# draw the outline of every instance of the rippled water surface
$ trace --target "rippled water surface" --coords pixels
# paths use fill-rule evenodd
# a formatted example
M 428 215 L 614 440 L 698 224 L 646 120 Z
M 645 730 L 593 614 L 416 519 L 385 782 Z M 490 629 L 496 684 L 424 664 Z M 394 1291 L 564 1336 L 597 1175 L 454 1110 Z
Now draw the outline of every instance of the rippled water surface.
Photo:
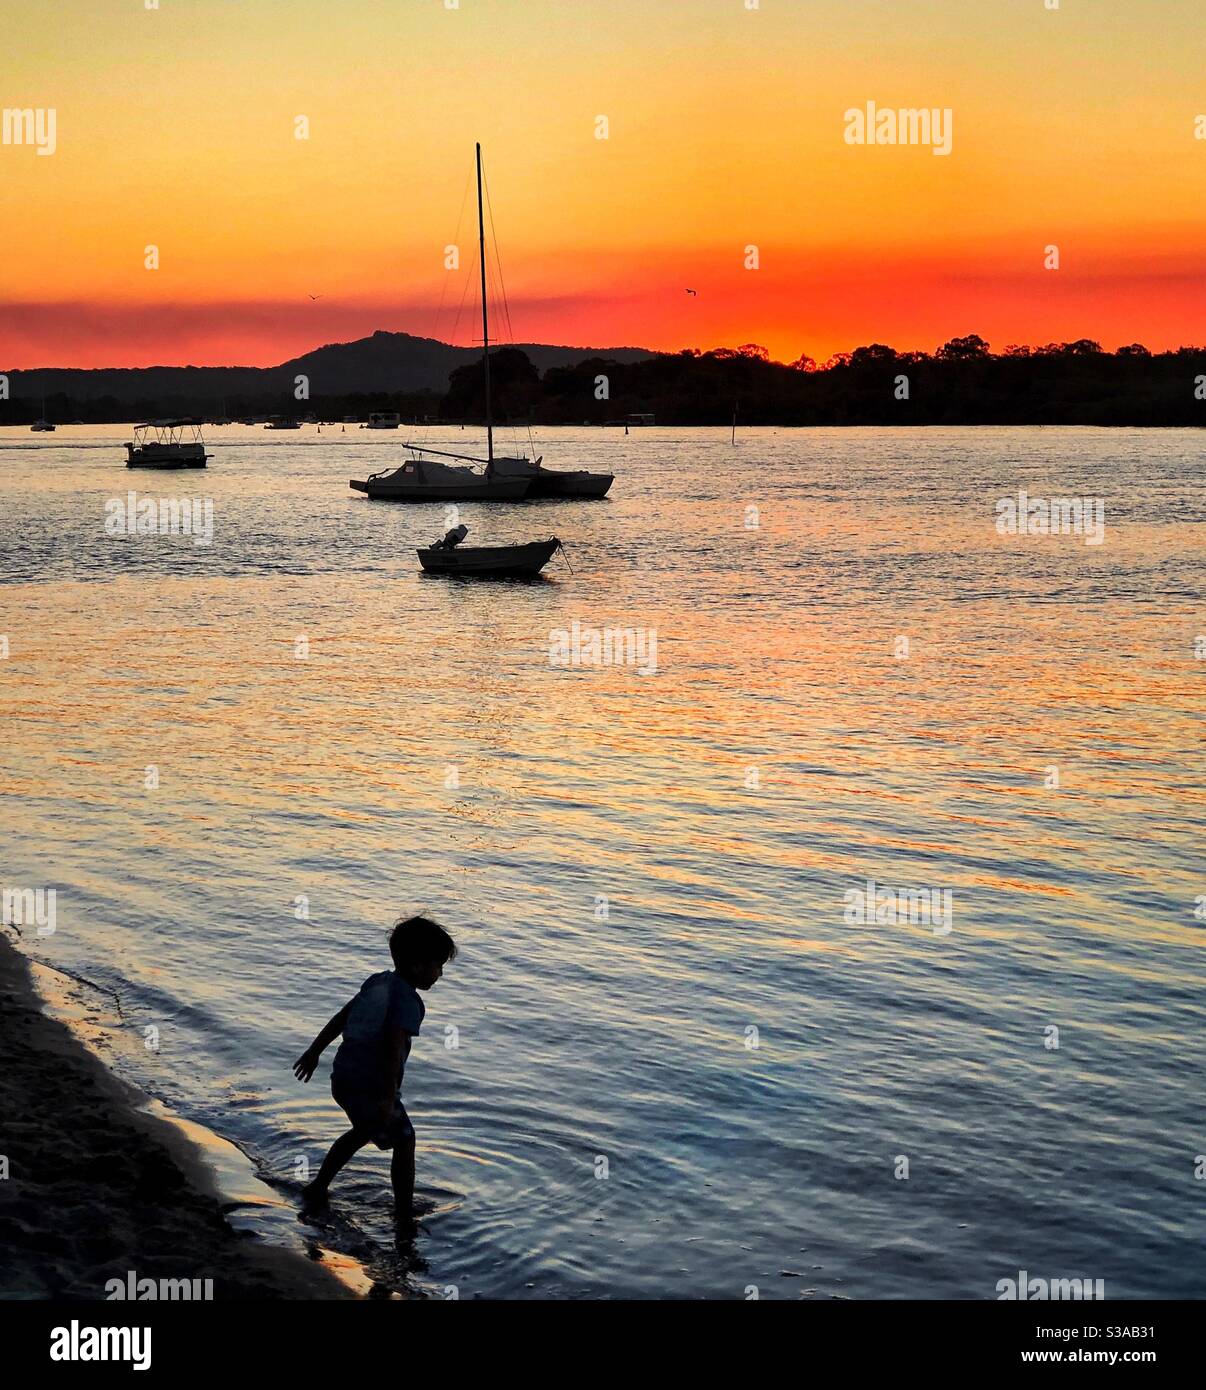
M 306 1088 L 289 1075 L 292 1058 L 385 956 L 385 930 L 396 913 L 426 908 L 454 928 L 463 952 L 433 992 L 405 1082 L 428 1218 L 414 1259 L 393 1248 L 386 1157 L 362 1155 L 340 1180 L 327 1239 L 362 1257 L 380 1279 L 471 1297 L 625 1296 L 991 1297 L 1015 1273 L 1105 1279 L 1107 1296 L 1206 1295 L 1206 1184 L 1194 1178 L 1203 1145 L 1203 894 L 1201 710 L 1203 443 L 1197 432 L 1080 430 L 744 431 L 558 430 L 537 441 L 548 462 L 614 469 L 609 500 L 461 509 L 478 542 L 560 534 L 570 551 L 541 584 L 463 584 L 421 576 L 413 550 L 445 529 L 443 508 L 373 505 L 345 485 L 398 455 L 394 435 L 214 429 L 207 472 L 155 475 L 122 467 L 124 429 L 75 427 L 47 436 L 0 430 L 0 597 L 4 884 L 56 888 L 57 932 L 25 939 L 32 954 L 117 992 L 113 1055 L 155 1096 L 236 1142 L 282 1184 L 342 1130 L 323 1072 Z M 1023 486 L 1031 495 L 1103 498 L 1107 539 L 998 536 L 993 507 Z M 105 502 L 139 493 L 213 499 L 214 540 L 105 534 Z M 550 665 L 550 634 L 573 624 L 656 630 L 656 669 Z M 951 892 L 951 925 L 846 922 L 846 894 L 867 883 Z

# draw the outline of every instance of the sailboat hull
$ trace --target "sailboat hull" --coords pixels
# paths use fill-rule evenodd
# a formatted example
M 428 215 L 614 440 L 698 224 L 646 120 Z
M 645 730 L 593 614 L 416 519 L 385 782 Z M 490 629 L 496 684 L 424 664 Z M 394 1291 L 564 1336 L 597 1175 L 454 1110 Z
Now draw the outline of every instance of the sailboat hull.
M 605 497 L 614 480 L 614 475 L 581 471 L 561 471 L 541 468 L 532 476 L 528 498 L 574 498 L 587 499 Z
M 476 482 L 425 483 L 420 481 L 410 482 L 385 479 L 351 480 L 349 485 L 352 489 L 366 494 L 370 499 L 403 503 L 465 501 L 516 502 L 524 499 L 528 494 L 529 486 L 527 479 L 483 478 Z

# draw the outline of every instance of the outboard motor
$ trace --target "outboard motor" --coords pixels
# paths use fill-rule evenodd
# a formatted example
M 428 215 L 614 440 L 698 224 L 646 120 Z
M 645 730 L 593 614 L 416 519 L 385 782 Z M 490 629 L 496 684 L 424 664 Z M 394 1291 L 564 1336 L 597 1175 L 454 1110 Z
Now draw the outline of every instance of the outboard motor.
M 447 531 L 447 532 L 441 541 L 437 542 L 433 549 L 452 550 L 466 537 L 468 529 L 463 523 Z

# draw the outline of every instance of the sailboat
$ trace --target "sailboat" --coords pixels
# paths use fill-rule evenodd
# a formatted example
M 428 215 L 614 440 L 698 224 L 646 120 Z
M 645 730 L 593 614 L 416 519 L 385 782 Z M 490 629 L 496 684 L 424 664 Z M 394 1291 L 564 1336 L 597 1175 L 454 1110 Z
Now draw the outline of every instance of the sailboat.
M 579 499 L 600 498 L 604 497 L 614 481 L 614 475 L 609 473 L 594 473 L 583 470 L 560 470 L 544 468 L 541 457 L 532 462 L 526 458 L 497 460 L 497 466 L 504 471 L 514 470 L 516 475 L 528 478 L 530 483 L 527 495 L 529 499 L 552 498 L 575 498 Z
M 350 480 L 350 488 L 367 494 L 371 499 L 404 502 L 446 501 L 521 501 L 528 493 L 530 484 L 527 475 L 498 467 L 505 461 L 495 459 L 490 384 L 489 328 L 486 274 L 481 148 L 480 143 L 476 147 L 476 159 L 483 335 L 483 357 L 487 438 L 487 458 L 482 458 L 406 444 L 410 457 L 398 468 L 371 475 L 365 480 Z M 443 462 L 444 458 L 485 465 L 483 472 Z
M 481 146 L 476 144 L 476 159 L 487 446 L 486 457 L 446 452 L 409 444 L 404 446 L 412 456 L 399 468 L 350 482 L 350 487 L 377 499 L 402 501 L 517 500 L 540 498 L 602 498 L 612 485 L 614 474 L 544 468 L 542 458 L 496 456 L 494 449 L 490 380 L 488 302 L 487 298 Z M 442 463 L 443 458 L 484 465 L 484 472 Z
M 42 401 L 42 416 L 30 426 L 32 432 L 54 432 L 56 427 L 53 423 L 49 423 L 45 418 L 45 397 L 43 394 Z
M 526 457 L 493 458 L 492 467 L 496 473 L 515 478 L 527 478 L 529 482 L 527 499 L 556 498 L 592 499 L 604 497 L 615 480 L 612 473 L 594 473 L 584 470 L 563 470 L 544 467 L 542 457 L 533 460 Z M 481 246 L 483 266 L 483 311 L 485 307 L 484 235 Z M 478 145 L 479 213 L 481 196 L 480 175 L 480 145 Z M 488 379 L 487 375 L 487 409 L 489 400 Z

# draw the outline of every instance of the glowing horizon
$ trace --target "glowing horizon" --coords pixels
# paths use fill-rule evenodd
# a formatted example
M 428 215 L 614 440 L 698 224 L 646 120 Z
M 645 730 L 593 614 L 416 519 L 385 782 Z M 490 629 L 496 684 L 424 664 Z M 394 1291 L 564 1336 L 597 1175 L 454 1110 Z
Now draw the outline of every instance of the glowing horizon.
M 336 12 L 315 0 L 138 4 L 97 0 L 82 14 L 48 19 L 37 0 L 0 0 L 7 49 L 0 107 L 56 111 L 54 156 L 12 143 L 0 147 L 6 238 L 0 265 L 0 368 L 269 364 L 382 329 L 466 344 L 476 336 L 471 311 L 454 317 L 475 252 L 470 182 L 474 139 L 482 140 L 512 320 L 499 340 L 670 350 L 762 343 L 775 359 L 817 358 L 872 342 L 931 351 L 950 337 L 977 332 L 994 347 L 1084 338 L 1161 350 L 1194 343 L 1206 318 L 1205 142 L 1195 124 L 1206 105 L 1196 62 L 1201 22 L 1189 0 L 1114 1 L 962 7 L 907 0 L 890 8 L 844 0 L 745 9 L 743 0 L 525 0 L 395 5 L 373 0 Z M 845 114 L 866 105 L 952 112 L 950 155 L 922 146 L 848 144 Z M 445 245 L 461 246 L 460 272 L 444 270 Z M 159 247 L 159 269 L 144 268 L 146 245 Z M 1049 245 L 1059 246 L 1060 269 L 1045 269 Z M 596 139 L 596 116 L 609 117 L 609 139 Z M 308 118 L 309 139 L 295 139 L 297 116 Z

